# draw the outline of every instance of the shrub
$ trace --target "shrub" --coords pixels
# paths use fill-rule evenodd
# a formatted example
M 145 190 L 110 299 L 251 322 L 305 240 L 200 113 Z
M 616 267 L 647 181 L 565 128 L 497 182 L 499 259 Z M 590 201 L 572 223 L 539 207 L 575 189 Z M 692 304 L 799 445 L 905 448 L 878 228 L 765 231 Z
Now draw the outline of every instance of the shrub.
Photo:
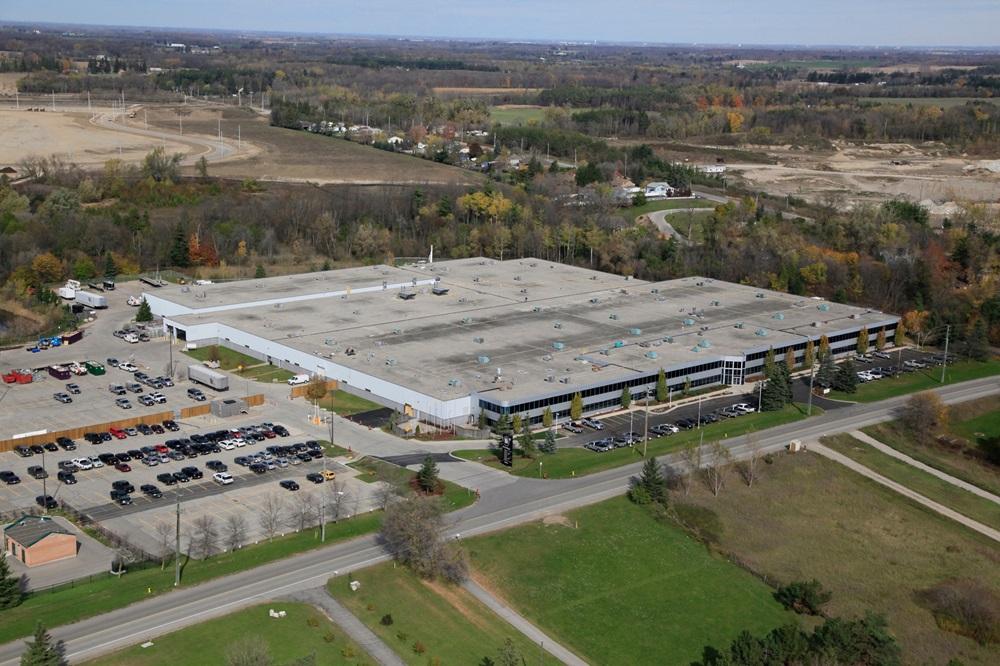
M 427 649 L 425 645 L 419 640 L 415 641 L 412 647 L 413 651 L 417 654 L 424 654 Z
M 327 632 L 324 636 L 323 639 L 326 643 L 333 643 L 336 637 L 335 634 L 331 632 Z
M 945 581 L 920 593 L 917 598 L 933 615 L 939 627 L 944 630 L 969 637 L 981 644 L 1000 643 L 1000 595 L 979 583 L 971 580 Z
M 307 620 L 307 625 L 314 628 L 319 626 L 319 622 L 317 618 L 315 617 L 309 617 Z
M 400 641 L 405 642 L 408 640 L 408 634 L 405 632 L 399 631 L 401 632 L 397 632 L 396 636 Z
M 779 587 L 774 594 L 774 598 L 786 608 L 800 614 L 817 615 L 821 614 L 821 607 L 831 599 L 831 593 L 824 590 L 821 583 L 814 579 L 810 581 L 799 581 L 793 582 L 788 585 Z
M 380 623 L 384 626 L 391 626 L 394 622 L 391 614 L 386 614 L 380 619 Z

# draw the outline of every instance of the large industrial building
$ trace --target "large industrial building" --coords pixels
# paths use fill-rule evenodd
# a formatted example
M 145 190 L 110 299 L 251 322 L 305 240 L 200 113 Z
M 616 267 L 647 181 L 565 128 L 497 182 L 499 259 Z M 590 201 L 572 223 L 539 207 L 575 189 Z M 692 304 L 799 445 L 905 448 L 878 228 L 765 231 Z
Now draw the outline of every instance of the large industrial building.
M 780 361 L 790 348 L 800 362 L 808 341 L 826 336 L 835 355 L 854 352 L 860 332 L 866 330 L 873 346 L 881 329 L 892 342 L 898 317 L 883 312 L 699 277 L 652 283 L 537 259 L 497 260 L 475 258 L 391 267 L 383 265 L 216 284 L 161 287 L 144 295 L 169 332 L 193 344 L 220 344 L 294 371 L 320 375 L 338 381 L 343 388 L 392 407 L 411 409 L 422 419 L 441 426 L 477 421 L 481 410 L 491 422 L 506 412 L 538 422 L 548 406 L 557 418 L 567 417 L 574 394 L 582 394 L 586 414 L 615 409 L 626 385 L 637 398 L 654 388 L 661 367 L 667 374 L 670 390 L 719 384 L 739 385 L 760 371 L 770 348 Z

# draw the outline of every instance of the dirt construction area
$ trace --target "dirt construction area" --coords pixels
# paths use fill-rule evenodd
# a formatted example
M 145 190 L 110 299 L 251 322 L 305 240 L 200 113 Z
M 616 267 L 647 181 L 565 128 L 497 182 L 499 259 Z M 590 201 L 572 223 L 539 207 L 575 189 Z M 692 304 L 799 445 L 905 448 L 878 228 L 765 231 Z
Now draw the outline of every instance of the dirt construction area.
M 789 147 L 745 147 L 768 154 L 778 164 L 729 164 L 729 173 L 740 177 L 749 186 L 772 194 L 794 196 L 814 202 L 831 202 L 844 209 L 866 202 L 879 202 L 894 198 L 902 198 L 923 203 L 934 214 L 953 215 L 959 202 L 1000 203 L 1000 162 L 948 154 L 940 144 L 917 145 L 888 143 L 854 144 L 836 142 L 832 150 L 802 150 Z

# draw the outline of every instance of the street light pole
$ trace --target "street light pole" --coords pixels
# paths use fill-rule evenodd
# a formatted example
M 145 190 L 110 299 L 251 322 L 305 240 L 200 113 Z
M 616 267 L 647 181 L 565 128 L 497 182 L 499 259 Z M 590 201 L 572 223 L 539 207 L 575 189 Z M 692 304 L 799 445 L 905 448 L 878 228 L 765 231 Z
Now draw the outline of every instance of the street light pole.
M 948 359 L 948 355 L 950 332 L 950 325 L 947 325 L 946 330 L 946 338 L 944 352 L 944 359 L 942 364 L 941 383 L 944 384 L 945 382 L 945 374 L 947 366 Z
M 698 401 L 698 427 L 699 431 L 702 427 L 701 410 L 702 397 L 700 396 L 699 396 Z
M 810 367 L 810 374 L 809 391 L 807 409 L 807 416 L 811 416 L 811 411 L 813 399 L 813 392 L 815 372 L 815 363 L 814 361 Z
M 647 453 L 648 437 L 649 400 L 650 396 L 650 390 L 648 386 L 646 389 L 645 404 L 645 411 L 644 434 L 643 441 L 644 445 L 643 450 L 643 457 L 645 458 Z
M 180 580 L 180 518 L 181 514 L 180 509 L 180 501 L 179 490 L 175 492 L 176 519 L 175 526 L 175 566 L 174 587 L 179 586 Z
M 48 508 L 47 481 L 47 471 L 45 468 L 45 451 L 43 447 L 42 457 L 42 461 L 43 475 L 42 479 L 43 483 L 43 510 L 44 514 L 48 514 Z

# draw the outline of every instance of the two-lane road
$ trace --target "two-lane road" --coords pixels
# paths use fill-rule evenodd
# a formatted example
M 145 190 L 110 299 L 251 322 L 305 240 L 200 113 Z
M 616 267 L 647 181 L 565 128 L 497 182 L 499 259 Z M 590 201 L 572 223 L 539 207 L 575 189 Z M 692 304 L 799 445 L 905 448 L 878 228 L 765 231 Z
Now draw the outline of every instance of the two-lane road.
M 52 631 L 54 637 L 65 642 L 69 659 L 77 662 L 154 637 L 255 603 L 284 597 L 289 593 L 315 586 L 330 577 L 372 565 L 388 558 L 372 535 L 320 549 L 153 598 Z M 448 535 L 463 538 L 531 521 L 543 515 L 589 504 L 622 494 L 641 462 L 580 478 L 555 481 L 525 479 L 485 492 L 478 503 L 452 515 Z M 757 442 L 767 451 L 781 450 L 790 439 L 812 440 L 827 434 L 855 429 L 891 418 L 908 397 L 903 396 L 871 404 L 859 404 L 826 413 L 807 421 L 789 424 L 758 433 Z M 1000 379 L 992 377 L 940 388 L 938 392 L 947 403 L 962 402 L 1000 392 Z M 23 642 L 17 641 L 0 646 L 0 666 L 15 666 L 23 649 Z M 737 458 L 747 453 L 747 440 L 741 437 L 723 442 Z M 667 464 L 679 464 L 678 455 L 663 458 Z

